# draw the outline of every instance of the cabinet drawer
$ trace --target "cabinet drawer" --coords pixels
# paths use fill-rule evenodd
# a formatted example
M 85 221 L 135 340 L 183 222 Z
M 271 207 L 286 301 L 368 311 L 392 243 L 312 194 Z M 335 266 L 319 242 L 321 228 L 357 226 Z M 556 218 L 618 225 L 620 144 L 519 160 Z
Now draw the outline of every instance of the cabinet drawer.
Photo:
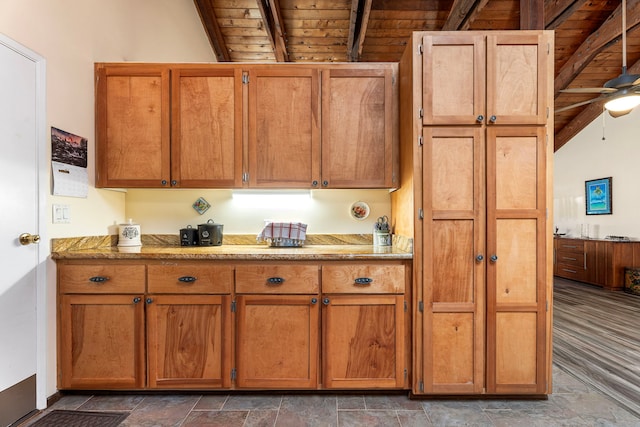
M 385 293 L 402 294 L 405 290 L 405 269 L 403 265 L 356 264 L 351 265 L 326 265 L 322 267 L 322 293 Z
M 557 244 L 557 251 L 580 253 L 581 255 L 584 251 L 584 242 L 580 240 L 570 239 L 558 239 Z
M 556 264 L 562 264 L 574 267 L 577 269 L 585 269 L 585 264 L 586 262 L 584 253 L 571 252 L 567 252 L 563 250 L 558 250 L 556 253 Z
M 58 273 L 60 293 L 109 293 L 132 294 L 145 292 L 145 265 L 101 264 L 84 264 L 72 265 L 62 264 L 58 266 Z
M 585 281 L 586 277 L 586 271 L 582 266 L 578 267 L 561 263 L 557 265 L 557 270 L 556 275 L 565 278 L 578 281 Z
M 239 266 L 236 270 L 236 293 L 283 294 L 314 294 L 319 292 L 319 267 L 316 265 L 260 265 L 256 266 Z
M 148 266 L 148 293 L 155 293 L 184 294 L 228 294 L 232 291 L 234 276 L 234 270 L 233 266 L 227 266 L 205 265 L 193 263 L 160 264 Z

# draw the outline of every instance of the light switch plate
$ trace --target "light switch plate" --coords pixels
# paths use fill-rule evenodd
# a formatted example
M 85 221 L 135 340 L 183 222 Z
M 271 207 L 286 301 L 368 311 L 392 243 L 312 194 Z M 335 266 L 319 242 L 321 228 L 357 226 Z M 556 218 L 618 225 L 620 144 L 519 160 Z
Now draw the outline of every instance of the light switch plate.
M 52 208 L 53 212 L 53 223 L 58 224 L 71 223 L 71 210 L 69 205 L 54 204 Z

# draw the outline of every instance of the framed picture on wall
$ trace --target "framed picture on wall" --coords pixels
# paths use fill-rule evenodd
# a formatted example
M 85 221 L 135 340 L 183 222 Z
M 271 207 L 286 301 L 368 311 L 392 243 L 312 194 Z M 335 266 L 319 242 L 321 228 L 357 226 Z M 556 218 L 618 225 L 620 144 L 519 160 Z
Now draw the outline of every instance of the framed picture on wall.
M 587 215 L 595 215 L 612 214 L 612 178 L 610 177 L 585 181 L 585 190 L 586 212 Z

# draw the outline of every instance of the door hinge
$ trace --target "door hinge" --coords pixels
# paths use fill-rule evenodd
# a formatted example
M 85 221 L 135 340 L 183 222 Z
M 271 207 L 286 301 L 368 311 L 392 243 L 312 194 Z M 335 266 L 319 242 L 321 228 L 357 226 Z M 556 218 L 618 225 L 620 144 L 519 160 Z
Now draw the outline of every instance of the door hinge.
M 242 83 L 244 84 L 248 84 L 249 82 L 249 75 L 247 74 L 243 74 L 242 79 Z
M 418 44 L 417 49 L 417 53 L 418 55 L 422 55 L 423 53 L 423 46 L 422 44 Z
M 235 300 L 231 302 L 231 312 L 234 313 L 236 312 L 236 302 Z
M 548 214 L 549 212 L 547 207 L 545 210 L 545 217 L 547 220 L 549 216 Z
M 546 107 L 546 117 L 549 118 L 550 110 L 550 108 L 548 107 Z
M 408 371 L 405 367 L 404 372 L 404 379 L 406 380 L 408 376 Z
M 236 368 L 232 368 L 231 371 L 231 380 L 234 381 L 235 381 L 237 374 Z
M 422 208 L 419 208 L 418 213 L 419 220 L 420 219 L 424 219 L 424 213 Z
M 396 77 L 394 74 L 392 77 L 392 85 L 395 85 L 396 83 Z
M 424 140 L 423 142 L 423 137 L 421 134 L 418 138 L 418 146 L 423 146 Z
M 547 43 L 547 53 L 549 56 L 550 52 L 550 43 Z
M 420 392 L 424 392 L 424 383 L 421 379 L 421 381 L 419 381 L 419 388 Z
M 423 107 L 420 107 L 418 111 L 418 115 L 420 119 L 423 119 L 424 115 L 424 111 Z
M 418 304 L 418 308 L 419 312 L 424 312 L 424 305 L 423 301 L 419 301 Z
M 242 181 L 243 183 L 247 183 L 249 180 L 249 174 L 248 172 L 244 172 L 243 174 L 242 172 Z
M 408 310 L 408 305 L 406 299 L 404 302 L 404 312 L 407 312 Z
M 548 299 L 545 304 L 546 307 L 545 308 L 547 313 L 549 310 L 549 304 Z

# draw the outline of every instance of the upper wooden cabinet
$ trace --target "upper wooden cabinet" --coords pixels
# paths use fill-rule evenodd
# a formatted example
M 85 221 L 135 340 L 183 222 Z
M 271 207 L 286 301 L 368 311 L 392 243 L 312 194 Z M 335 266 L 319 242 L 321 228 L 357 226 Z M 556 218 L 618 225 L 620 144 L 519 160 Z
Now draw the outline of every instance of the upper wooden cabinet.
M 249 186 L 254 188 L 263 187 L 312 188 L 314 180 L 317 185 L 320 175 L 319 89 L 318 78 L 318 70 L 310 68 L 267 67 L 251 69 L 248 74 L 249 96 Z
M 446 124 L 531 124 L 538 125 L 547 123 L 549 102 L 546 95 L 547 88 L 550 45 L 545 36 L 531 32 L 521 34 L 500 32 L 488 35 L 444 32 L 438 34 L 427 34 L 422 37 L 423 50 L 422 59 L 423 72 L 422 77 L 423 125 Z
M 396 186 L 394 164 L 394 130 L 398 126 L 394 126 L 393 77 L 391 67 L 385 68 L 355 69 L 331 69 L 322 71 L 322 187 L 331 188 L 379 188 Z
M 103 66 L 96 64 L 96 187 L 161 187 L 170 185 L 170 74 L 168 66 L 154 65 Z
M 221 187 L 226 188 L 242 186 L 242 71 L 236 67 L 212 68 L 207 66 L 195 68 L 175 68 L 171 70 L 172 90 L 171 183 L 172 187 L 209 188 Z
M 96 187 L 202 188 L 395 188 L 398 164 L 397 107 L 395 79 L 398 64 L 312 64 L 308 65 L 224 64 L 155 64 L 97 63 L 96 67 Z

